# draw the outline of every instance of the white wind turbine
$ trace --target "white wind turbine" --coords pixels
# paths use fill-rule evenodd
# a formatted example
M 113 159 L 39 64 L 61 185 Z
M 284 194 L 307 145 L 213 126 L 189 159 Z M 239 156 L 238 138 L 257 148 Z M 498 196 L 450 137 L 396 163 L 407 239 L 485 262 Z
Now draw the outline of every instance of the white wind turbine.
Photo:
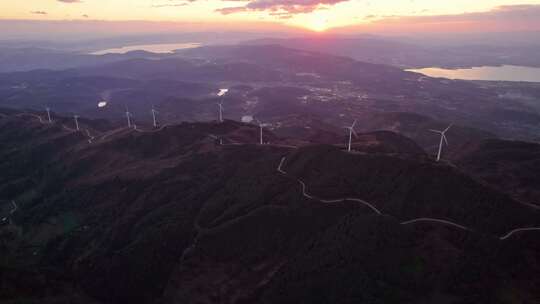
M 348 152 L 352 151 L 351 150 L 352 136 L 354 133 L 355 137 L 358 137 L 357 133 L 355 132 L 354 128 L 357 122 L 357 120 L 355 120 L 351 126 L 345 127 L 344 128 L 349 130 L 348 148 Z
M 263 130 L 264 124 L 260 121 L 257 119 L 255 119 L 259 125 L 260 132 L 258 133 L 260 133 L 260 137 L 259 144 L 262 145 L 263 145 Z
M 153 106 L 151 110 L 153 119 L 153 124 L 154 128 L 157 128 L 158 126 L 157 120 L 155 115 L 160 113 L 154 109 L 154 108 Z
M 126 111 L 125 113 L 126 115 L 128 128 L 131 128 L 132 125 L 131 120 L 132 115 L 129 111 L 128 107 L 126 105 Z
M 218 102 L 219 114 L 218 119 L 219 117 L 219 122 L 223 122 L 223 96 L 230 90 L 228 89 L 220 89 L 217 95 L 220 97 L 220 101 Z
M 430 131 L 440 134 L 440 141 L 436 160 L 437 162 L 440 161 L 441 156 L 442 152 L 443 142 L 447 144 L 445 145 L 448 145 L 448 143 L 447 139 L 445 135 L 448 130 L 452 127 L 452 124 L 450 124 L 446 129 L 442 131 L 438 130 L 430 129 Z
M 52 123 L 52 121 L 50 113 L 50 108 L 48 107 L 47 106 L 46 110 L 48 118 L 48 122 L 51 123 Z
M 74 115 L 74 120 L 76 128 L 77 131 L 81 130 L 79 128 L 78 120 L 79 116 L 78 115 Z

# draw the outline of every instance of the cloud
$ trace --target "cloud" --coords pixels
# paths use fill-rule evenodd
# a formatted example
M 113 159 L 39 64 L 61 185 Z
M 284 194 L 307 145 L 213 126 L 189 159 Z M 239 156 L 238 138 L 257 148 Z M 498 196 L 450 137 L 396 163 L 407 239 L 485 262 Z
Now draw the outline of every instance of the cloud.
M 540 5 L 507 5 L 503 6 L 499 6 L 489 11 L 483 12 L 467 13 L 451 15 L 414 16 L 394 16 L 388 17 L 398 20 L 405 20 L 422 23 L 423 22 L 467 22 L 490 21 L 514 21 L 533 20 L 535 21 L 540 20 Z
M 370 19 L 371 23 L 347 27 L 345 29 L 352 30 L 394 32 L 485 32 L 536 31 L 540 31 L 540 5 L 506 5 L 496 7 L 489 11 L 469 13 L 446 15 L 410 16 L 382 16 L 373 19 L 365 17 L 366 20 Z
M 172 7 L 179 7 L 188 5 L 188 3 L 187 2 L 183 2 L 181 3 L 170 3 L 156 4 L 152 4 L 151 7 L 155 8 Z M 195 0 L 189 0 L 189 2 L 193 2 Z
M 287 16 L 291 16 L 295 14 L 309 13 L 327 6 L 332 6 L 338 3 L 348 1 L 350 0 L 250 0 L 247 4 L 243 6 L 221 8 L 216 10 L 216 11 L 226 15 L 246 11 L 266 11 L 274 13 L 279 12 L 287 13 Z
M 43 11 L 31 11 L 30 13 L 34 14 L 43 15 L 47 15 L 47 12 Z
M 228 7 L 224 8 L 216 9 L 216 11 L 222 13 L 220 14 L 226 15 L 240 12 L 247 11 L 247 8 L 242 6 L 240 7 Z
M 276 17 L 283 20 L 290 19 L 293 17 L 293 14 L 291 14 L 287 12 L 270 12 L 269 15 L 272 16 Z

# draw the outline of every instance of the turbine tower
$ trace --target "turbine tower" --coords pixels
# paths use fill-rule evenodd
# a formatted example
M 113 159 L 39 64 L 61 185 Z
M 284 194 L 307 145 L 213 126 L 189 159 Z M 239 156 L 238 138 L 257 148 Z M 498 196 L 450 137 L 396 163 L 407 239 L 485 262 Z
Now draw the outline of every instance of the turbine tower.
M 448 145 L 448 143 L 447 139 L 445 135 L 448 130 L 452 127 L 452 124 L 450 124 L 447 128 L 442 131 L 438 130 L 430 129 L 431 132 L 434 132 L 440 134 L 440 141 L 437 156 L 436 160 L 437 162 L 440 161 L 441 155 L 442 154 L 443 142 L 447 144 L 445 145 Z
M 126 115 L 128 128 L 131 128 L 132 125 L 131 120 L 132 115 L 129 111 L 126 105 L 126 111 L 125 113 Z
M 78 120 L 79 116 L 78 115 L 74 115 L 74 120 L 76 128 L 77 131 L 81 130 L 79 128 Z
M 259 125 L 260 132 L 258 133 L 260 133 L 260 137 L 259 144 L 262 145 L 263 145 L 263 130 L 264 124 L 260 121 L 257 119 L 255 119 Z
M 50 113 L 50 108 L 48 107 L 47 106 L 46 110 L 48 118 L 48 122 L 51 123 L 52 123 L 52 121 Z
M 357 122 L 357 120 L 355 120 L 351 126 L 345 127 L 344 128 L 349 130 L 348 148 L 348 152 L 352 151 L 351 150 L 352 136 L 354 133 L 355 137 L 358 137 L 357 133 L 355 132 L 354 128 Z
M 221 101 L 218 104 L 219 112 L 218 116 L 218 120 L 220 123 L 223 122 L 223 105 Z
M 228 91 L 228 89 L 220 89 L 217 95 L 220 97 L 220 102 L 218 102 L 219 114 L 218 119 L 220 123 L 223 122 L 223 97 Z
M 153 106 L 151 110 L 153 119 L 153 124 L 154 128 L 157 128 L 158 126 L 157 120 L 155 115 L 160 113 L 154 109 L 154 108 Z

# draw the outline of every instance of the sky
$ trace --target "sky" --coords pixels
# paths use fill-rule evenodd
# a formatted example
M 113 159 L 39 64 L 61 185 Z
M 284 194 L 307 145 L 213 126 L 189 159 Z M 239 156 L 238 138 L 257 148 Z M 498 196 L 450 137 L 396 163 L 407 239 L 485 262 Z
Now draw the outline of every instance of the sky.
M 374 29 L 391 31 L 406 28 L 412 30 L 455 31 L 467 31 L 474 25 L 484 31 L 540 30 L 540 0 L 533 1 L 521 0 L 454 0 L 450 1 L 430 0 L 26 0 L 22 1 L 0 1 L 0 20 L 40 20 L 117 21 L 151 21 L 166 24 L 226 24 L 248 29 L 255 24 L 275 24 L 295 27 L 315 31 L 323 31 L 337 28 L 353 30 L 365 30 Z

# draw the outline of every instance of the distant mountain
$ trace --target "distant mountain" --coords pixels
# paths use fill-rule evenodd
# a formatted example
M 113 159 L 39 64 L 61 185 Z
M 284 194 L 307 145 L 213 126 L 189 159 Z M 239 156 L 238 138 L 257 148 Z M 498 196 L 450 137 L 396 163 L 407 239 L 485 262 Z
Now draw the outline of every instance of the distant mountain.
M 177 52 L 178 55 L 195 58 L 202 58 L 225 61 L 240 61 L 249 62 L 281 70 L 298 73 L 307 73 L 318 74 L 326 78 L 343 80 L 362 81 L 369 81 L 373 82 L 378 81 L 384 77 L 389 81 L 399 78 L 405 78 L 414 74 L 406 72 L 394 67 L 361 62 L 345 57 L 321 53 L 317 51 L 307 51 L 277 44 L 266 44 L 262 45 L 215 46 L 205 47 L 181 50 Z
M 443 300 L 505 303 L 508 298 L 518 297 L 530 302 L 537 298 L 539 265 L 537 252 L 540 246 L 536 232 L 521 232 L 502 239 L 514 228 L 540 226 L 539 213 L 495 189 L 477 181 L 459 169 L 426 157 L 413 141 L 391 132 L 360 134 L 353 153 L 344 152 L 340 145 L 299 143 L 295 148 L 265 128 L 263 135 L 267 144 L 258 145 L 259 130 L 258 126 L 231 121 L 166 125 L 156 129 L 140 124 L 136 130 L 124 128 L 98 129 L 102 122 L 84 119 L 81 132 L 74 132 L 69 118 L 56 116 L 53 124 L 42 120 L 41 113 L 1 110 L 0 118 L 0 203 L 16 202 L 17 210 L 10 217 L 11 224 L 0 226 L 0 276 L 2 301 L 102 303 L 288 303 L 309 302 L 356 303 L 360 301 L 422 303 Z M 426 217 L 449 222 L 424 221 Z
M 427 49 L 411 44 L 371 37 L 354 38 L 336 37 L 328 36 L 330 37 L 302 37 L 281 39 L 275 38 L 260 39 L 245 42 L 246 45 L 280 45 L 285 47 L 303 50 L 314 51 L 353 58 L 357 60 L 372 63 L 398 66 L 399 67 L 409 67 L 416 61 L 426 56 L 432 56 Z
M 272 38 L 253 40 L 243 43 L 247 45 L 265 45 L 272 44 L 302 50 L 322 52 L 329 54 L 351 57 L 357 60 L 371 63 L 391 65 L 404 68 L 440 67 L 457 68 L 461 67 L 513 65 L 540 67 L 540 60 L 535 55 L 540 50 L 540 46 L 531 43 L 512 46 L 500 43 L 496 45 L 472 41 L 452 44 L 439 41 L 439 43 L 421 43 L 421 38 L 413 37 L 409 39 L 405 37 L 355 37 L 335 35 L 328 35 L 324 36 L 287 38 Z
M 141 51 L 134 51 L 121 54 L 114 54 L 96 55 L 60 50 L 40 48 L 33 48 L 29 47 L 23 48 L 12 48 L 4 47 L 0 49 L 0 73 L 19 71 L 26 71 L 42 69 L 57 70 L 61 70 L 80 67 L 98 65 L 136 58 L 158 58 L 164 55 Z

